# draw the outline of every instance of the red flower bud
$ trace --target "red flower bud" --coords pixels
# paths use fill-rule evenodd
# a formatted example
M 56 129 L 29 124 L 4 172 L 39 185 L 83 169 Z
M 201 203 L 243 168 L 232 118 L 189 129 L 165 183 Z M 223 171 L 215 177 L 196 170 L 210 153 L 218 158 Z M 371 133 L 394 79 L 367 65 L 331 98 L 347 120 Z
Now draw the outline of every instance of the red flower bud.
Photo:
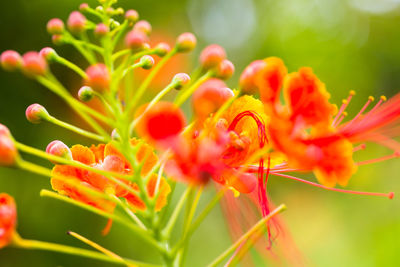
M 39 52 L 40 56 L 42 56 L 45 60 L 50 62 L 55 60 L 58 56 L 56 52 L 53 48 L 47 47 L 44 48 L 40 50 L 42 51 Z
M 11 50 L 7 50 L 2 53 L 0 58 L 1 64 L 3 68 L 4 69 L 8 71 L 12 71 L 16 70 L 20 68 L 22 64 L 22 59 L 19 53 L 15 51 Z
M 61 157 L 65 159 L 71 160 L 73 159 L 71 149 L 70 151 L 69 147 L 62 142 L 58 140 L 55 140 L 48 144 L 48 145 L 46 148 L 46 153 L 56 156 Z M 56 161 L 50 161 L 53 162 L 54 164 L 58 164 L 57 163 Z
M 7 127 L 1 124 L 0 125 L 0 166 L 14 166 L 18 157 L 18 152 L 16 148 L 13 140 L 9 131 Z
M 89 9 L 89 5 L 86 3 L 82 3 L 81 5 L 80 3 L 79 10 L 83 12 L 88 10 Z
M 150 35 L 151 31 L 152 31 L 152 27 L 150 23 L 149 22 L 145 20 L 140 20 L 142 21 L 138 21 L 134 26 L 133 30 L 136 31 L 140 31 L 146 34 L 146 35 Z
M 230 78 L 233 75 L 235 68 L 232 62 L 228 60 L 224 59 L 218 66 L 216 72 L 216 77 L 220 79 L 226 80 Z
M 94 90 L 101 92 L 105 91 L 109 88 L 110 82 L 111 79 L 110 74 L 107 68 L 104 64 L 100 63 L 97 64 L 93 65 L 92 65 L 87 68 L 86 73 L 87 74 L 86 85 L 90 87 Z
M 5 193 L 1 193 L 0 196 L 0 249 L 6 246 L 11 243 L 16 226 L 17 218 L 16 206 L 13 197 Z
M 216 44 L 212 44 L 203 49 L 203 50 L 200 55 L 200 60 L 201 66 L 205 69 L 209 69 L 218 66 L 225 58 L 226 60 L 226 54 L 225 49 L 220 46 Z
M 58 34 L 62 34 L 64 30 L 64 23 L 61 19 L 57 18 L 52 18 L 54 19 L 49 20 L 47 24 L 47 30 L 49 34 L 53 35 Z
M 242 73 L 240 77 L 239 84 L 242 91 L 248 94 L 252 94 L 258 91 L 258 89 L 256 85 L 255 84 L 255 78 L 259 70 L 263 69 L 266 65 L 266 62 L 263 60 L 256 60 L 249 64 Z
M 77 33 L 76 34 L 83 32 L 85 30 L 87 19 L 86 21 L 86 17 L 79 12 L 77 11 L 73 11 L 70 15 L 67 22 L 68 29 L 73 33 Z
M 23 64 L 22 69 L 24 73 L 28 76 L 38 76 L 43 75 L 47 72 L 48 68 L 48 66 L 46 60 L 37 52 L 30 51 L 32 52 L 28 52 L 23 55 Z
M 144 45 L 148 40 L 148 38 L 146 34 L 140 31 L 136 31 L 132 30 L 126 35 L 125 39 L 125 43 L 127 47 L 133 50 L 135 50 L 142 49 Z
M 195 47 L 197 42 L 196 38 L 192 33 L 186 32 L 188 33 L 184 33 L 178 36 L 176 43 L 176 47 L 179 53 L 180 52 L 188 52 L 192 51 Z
M 78 97 L 81 101 L 86 102 L 92 100 L 94 96 L 94 92 L 92 88 L 88 86 L 84 86 L 80 88 L 78 92 Z
M 97 25 L 94 32 L 97 37 L 104 37 L 109 31 L 109 29 L 105 24 L 101 23 Z
M 171 50 L 170 45 L 164 42 L 160 42 L 162 43 L 158 43 L 155 48 L 155 54 L 158 56 L 162 57 L 166 55 Z
M 138 125 L 138 131 L 141 135 L 146 136 L 155 141 L 161 141 L 174 136 L 178 135 L 183 129 L 185 125 L 185 118 L 183 112 L 177 107 L 173 103 L 161 101 L 157 103 L 152 107 L 144 114 L 143 118 Z M 138 111 L 137 115 L 140 116 L 143 111 L 145 110 L 147 105 L 143 105 Z
M 140 62 L 142 64 L 142 68 L 145 69 L 151 69 L 155 63 L 154 59 L 152 59 L 154 58 L 148 55 L 144 55 L 146 56 L 141 57 Z
M 194 93 L 192 99 L 192 103 L 195 114 L 201 119 L 205 119 L 211 114 L 215 112 L 230 98 L 234 96 L 234 94 L 232 90 L 226 87 L 226 84 L 222 81 L 218 79 L 213 78 L 203 83 Z
M 52 37 L 52 41 L 54 45 L 60 45 L 64 44 L 64 39 L 62 35 L 53 35 Z
M 49 117 L 49 115 L 47 111 L 44 107 L 39 104 L 33 104 L 27 107 L 26 112 L 25 112 L 27 120 L 32 123 L 37 124 L 45 120 Z
M 188 74 L 184 73 L 179 73 L 174 76 L 172 81 L 175 85 L 175 89 L 179 90 L 180 89 L 184 86 L 190 82 L 190 76 Z
M 138 20 L 139 16 L 138 12 L 135 10 L 130 9 L 132 10 L 127 10 L 125 14 L 125 18 L 130 22 L 134 22 Z

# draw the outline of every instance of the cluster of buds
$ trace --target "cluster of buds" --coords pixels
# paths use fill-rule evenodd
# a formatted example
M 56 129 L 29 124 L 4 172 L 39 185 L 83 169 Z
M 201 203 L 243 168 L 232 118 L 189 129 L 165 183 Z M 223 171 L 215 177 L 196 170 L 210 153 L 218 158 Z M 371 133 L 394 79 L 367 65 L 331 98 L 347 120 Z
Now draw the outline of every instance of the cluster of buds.
M 241 73 L 238 90 L 229 89 L 224 81 L 232 77 L 235 69 L 224 48 L 214 43 L 206 47 L 200 52 L 199 67 L 192 74 L 172 73 L 169 83 L 152 97 L 147 96 L 149 86 L 166 63 L 177 54 L 191 52 L 196 47 L 196 37 L 191 33 L 180 34 L 173 45 L 163 42 L 150 46 L 152 27 L 149 22 L 140 19 L 137 11 L 112 7 L 116 0 L 99 0 L 101 5 L 94 8 L 85 3 L 68 16 L 66 27 L 61 19 L 55 18 L 48 22 L 47 29 L 55 45 L 67 44 L 73 46 L 88 62 L 82 67 L 59 55 L 53 48 L 45 47 L 39 52 L 30 51 L 21 56 L 18 52 L 9 50 L 2 53 L 0 60 L 3 70 L 20 71 L 62 98 L 89 126 L 89 131 L 54 117 L 40 104 L 32 104 L 26 110 L 26 119 L 32 123 L 50 122 L 97 143 L 89 147 L 78 144 L 70 146 L 59 140 L 51 141 L 45 151 L 17 143 L 6 127 L 0 124 L 0 166 L 14 166 L 49 177 L 54 192 L 44 190 L 41 194 L 75 204 L 109 219 L 109 223 L 104 232 L 108 232 L 113 221 L 125 224 L 157 250 L 167 266 L 182 265 L 190 236 L 222 196 L 223 209 L 230 224 L 232 237 L 239 240 L 211 264 L 215 267 L 234 251 L 228 264 L 247 251 L 250 242 L 265 233 L 268 247 L 272 243 L 274 230 L 283 228 L 275 217 L 284 207 L 274 209 L 267 195 L 268 176 L 285 177 L 326 189 L 339 192 L 382 196 L 393 198 L 393 194 L 362 192 L 333 188 L 338 183 L 344 187 L 359 165 L 399 157 L 399 144 L 390 138 L 397 136 L 400 119 L 400 95 L 385 103 L 384 97 L 369 112 L 365 112 L 372 98 L 352 120 L 343 123 L 346 108 L 354 94 L 352 92 L 339 110 L 329 102 L 329 94 L 324 85 L 308 67 L 289 74 L 282 60 L 274 57 L 254 61 Z M 10 243 L 10 234 L 15 228 L 15 206 L 9 197 L 0 195 L 0 248 Z M 74 236 L 105 254 L 95 254 L 58 246 L 40 244 L 42 248 L 75 254 L 130 265 L 125 259 L 74 233 Z M 352 153 L 365 148 L 365 144 L 353 145 L 365 141 L 379 142 L 395 151 L 392 155 L 366 162 L 354 162 Z M 81 86 L 76 97 L 52 73 L 50 64 L 59 64 L 75 72 L 81 79 Z M 211 180 L 215 182 L 219 191 L 202 213 L 193 221 L 202 190 Z M 187 186 L 167 223 L 165 209 L 174 203 L 170 200 L 177 181 Z M 55 165 L 51 170 L 26 161 L 20 157 L 18 150 L 49 160 Z M 171 233 L 185 203 L 187 207 L 183 234 L 176 244 Z M 138 87 L 129 84 L 132 72 L 137 69 L 145 69 L 147 75 Z M 320 184 L 286 174 L 297 171 L 314 173 Z M 188 120 L 180 107 L 190 100 L 193 111 L 193 120 Z M 85 104 L 95 98 L 102 104 L 102 111 Z M 34 248 L 39 243 L 22 241 L 25 247 Z M 286 102 L 280 101 L 282 91 Z M 154 55 L 161 58 L 158 62 L 153 59 Z M 265 253 L 265 246 L 259 252 Z

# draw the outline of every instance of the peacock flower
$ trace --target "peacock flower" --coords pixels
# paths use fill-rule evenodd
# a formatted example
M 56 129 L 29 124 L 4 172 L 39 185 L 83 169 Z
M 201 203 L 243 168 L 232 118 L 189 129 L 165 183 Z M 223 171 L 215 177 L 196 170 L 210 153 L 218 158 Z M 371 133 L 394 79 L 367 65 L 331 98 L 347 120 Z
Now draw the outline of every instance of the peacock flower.
M 16 207 L 14 199 L 9 195 L 5 193 L 0 193 L 0 249 L 8 245 L 12 240 L 14 232 L 16 227 L 17 219 Z
M 112 212 L 115 206 L 113 202 L 92 193 L 81 188 L 85 187 L 95 192 L 102 193 L 114 192 L 115 196 L 125 198 L 131 206 L 132 210 L 145 210 L 146 206 L 140 198 L 120 184 L 125 184 L 135 191 L 139 192 L 139 188 L 135 183 L 121 178 L 117 182 L 97 173 L 68 165 L 56 165 L 52 171 L 53 177 L 51 180 L 52 188 L 61 194 L 108 212 Z M 132 167 L 122 154 L 111 144 L 100 144 L 96 146 L 87 147 L 80 145 L 75 145 L 70 148 L 73 160 L 102 171 L 114 172 L 120 174 L 133 175 Z M 133 138 L 130 145 L 134 146 L 141 145 L 137 154 L 137 161 L 143 165 L 141 173 L 142 177 L 146 177 L 157 162 L 157 157 L 154 153 L 152 147 L 146 144 L 139 144 L 139 140 Z M 170 187 L 163 177 L 160 178 L 159 194 L 156 203 L 156 210 L 161 210 L 166 203 L 166 199 L 170 191 Z M 148 193 L 150 197 L 154 197 L 155 184 L 157 183 L 158 176 L 152 173 L 147 183 Z

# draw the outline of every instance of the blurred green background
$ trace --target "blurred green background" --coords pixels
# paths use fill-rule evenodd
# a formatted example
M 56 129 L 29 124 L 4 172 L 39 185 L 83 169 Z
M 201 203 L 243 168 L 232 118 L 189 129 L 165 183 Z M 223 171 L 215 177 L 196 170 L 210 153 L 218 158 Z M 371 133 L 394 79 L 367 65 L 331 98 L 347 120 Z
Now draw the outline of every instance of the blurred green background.
M 229 57 L 235 64 L 238 73 L 228 82 L 232 87 L 237 83 L 238 75 L 250 61 L 269 56 L 278 56 L 284 59 L 290 71 L 294 71 L 301 66 L 311 66 L 332 94 L 332 102 L 339 103 L 351 89 L 358 91 L 355 100 L 349 107 L 350 114 L 358 111 L 365 102 L 368 96 L 393 95 L 399 91 L 400 77 L 400 0 L 186 0 L 147 0 L 137 1 L 120 0 L 121 7 L 137 9 L 142 18 L 149 20 L 157 32 L 174 37 L 185 31 L 192 31 L 198 36 L 199 46 L 188 60 L 195 60 L 201 48 L 210 43 L 217 43 L 226 47 Z M 306 259 L 306 266 L 398 266 L 400 262 L 400 199 L 395 197 L 392 201 L 383 198 L 349 195 L 331 192 L 272 176 L 269 185 L 269 191 L 274 202 L 287 204 L 288 209 L 283 215 L 298 247 Z M 43 188 L 50 188 L 48 179 L 20 171 L 1 168 L 0 173 L 0 191 L 15 196 L 18 207 L 18 230 L 23 237 L 79 246 L 79 242 L 66 235 L 66 231 L 72 230 L 92 239 L 122 255 L 142 260 L 153 256 L 151 250 L 123 228 L 115 224 L 107 237 L 101 237 L 100 232 L 107 222 L 96 216 L 54 200 L 40 198 L 39 191 Z M 43 149 L 51 140 L 59 139 L 70 145 L 83 141 L 70 133 L 48 124 L 32 125 L 25 120 L 24 111 L 29 104 L 37 102 L 43 105 L 54 115 L 67 121 L 74 121 L 74 115 L 62 101 L 31 80 L 18 73 L 7 73 L 0 70 L 0 122 L 8 126 L 18 141 Z M 50 0 L 14 0 L 3 2 L 0 11 L 0 50 L 13 49 L 22 53 L 52 45 L 44 25 L 53 17 L 67 18 L 69 13 L 79 6 L 79 0 L 54 1 Z M 215 209 L 192 239 L 187 266 L 203 266 L 225 249 L 230 243 L 226 225 L 219 209 Z M 347 187 L 356 190 L 400 193 L 400 161 L 391 160 L 382 163 L 361 167 Z M 0 250 L 0 266 L 109 266 L 100 262 L 48 252 L 28 251 L 7 248 Z M 366 151 L 356 153 L 356 160 L 375 158 L 392 152 L 368 143 Z M 61 80 L 73 91 L 81 84 L 72 73 L 58 70 Z M 58 53 L 76 62 L 82 61 L 71 47 L 57 47 Z M 214 192 L 210 186 L 206 199 Z M 46 161 L 31 160 L 50 166 Z M 96 6 L 96 1 L 89 1 L 90 6 Z

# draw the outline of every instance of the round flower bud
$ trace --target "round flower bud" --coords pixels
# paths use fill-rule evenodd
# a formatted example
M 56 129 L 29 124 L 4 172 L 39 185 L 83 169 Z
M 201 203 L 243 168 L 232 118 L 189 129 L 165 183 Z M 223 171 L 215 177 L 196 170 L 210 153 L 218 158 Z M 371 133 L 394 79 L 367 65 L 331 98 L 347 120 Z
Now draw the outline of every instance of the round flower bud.
M 16 70 L 20 68 L 22 64 L 22 59 L 19 53 L 15 51 L 11 50 L 7 50 L 2 53 L 0 57 L 0 61 L 3 68 L 4 69 L 8 71 L 12 71 Z
M 109 31 L 109 29 L 105 24 L 101 23 L 97 25 L 96 26 L 95 30 L 94 32 L 97 37 L 104 37 Z
M 194 93 L 192 99 L 192 103 L 195 114 L 201 119 L 205 119 L 211 114 L 215 112 L 230 98 L 234 96 L 234 94 L 232 90 L 226 87 L 226 84 L 222 81 L 218 79 L 212 78 L 200 85 L 198 89 Z
M 6 134 L 1 134 L 0 137 L 0 166 L 11 166 L 15 165 L 16 162 L 18 157 L 18 152 L 13 141 L 11 136 Z
M 255 77 L 259 71 L 265 67 L 267 63 L 263 60 L 256 60 L 249 64 L 242 73 L 240 77 L 239 84 L 241 89 L 244 93 L 251 94 L 255 93 L 258 90 L 256 85 L 255 84 Z
M 111 16 L 112 15 L 114 15 L 115 11 L 115 9 L 111 7 L 109 7 L 106 9 L 106 13 Z
M 64 30 L 64 23 L 61 19 L 57 18 L 52 18 L 54 19 L 49 20 L 47 24 L 47 30 L 49 34 L 53 35 L 58 34 L 62 34 Z
M 105 91 L 109 88 L 110 82 L 111 79 L 110 74 L 107 68 L 104 64 L 100 63 L 97 64 L 89 66 L 86 70 L 87 77 L 86 81 L 86 85 L 92 88 L 93 90 L 101 92 Z
M 57 59 L 58 55 L 54 49 L 49 47 L 46 47 L 40 50 L 42 51 L 39 52 L 40 56 L 42 56 L 46 61 L 51 62 Z
M 4 125 L 0 123 L 0 135 L 12 136 L 11 135 L 11 134 L 8 128 Z
M 152 27 L 150 23 L 149 22 L 145 20 L 140 20 L 142 21 L 138 21 L 134 26 L 133 30 L 136 31 L 140 31 L 146 34 L 146 35 L 150 35 L 151 31 L 152 31 Z
M 9 195 L 5 193 L 0 193 L 0 245 L 0 249 L 8 245 L 12 242 L 16 226 L 17 220 L 17 215 L 15 202 L 13 198 Z
M 115 10 L 115 14 L 119 15 L 123 15 L 124 13 L 124 9 L 120 7 Z
M 146 56 L 141 57 L 140 62 L 141 65 L 142 63 L 142 68 L 145 69 L 151 69 L 155 63 L 154 59 L 152 59 L 154 58 L 148 55 L 144 55 Z
M 24 54 L 22 59 L 23 63 L 22 68 L 23 72 L 28 76 L 38 76 L 43 75 L 47 72 L 48 68 L 46 60 L 37 52 L 35 52 L 31 51 Z
M 35 104 L 37 103 L 30 105 L 26 110 L 25 114 L 28 121 L 32 123 L 37 124 L 45 120 L 49 117 L 49 114 L 45 108 L 39 104 Z
M 136 31 L 132 30 L 126 35 L 125 39 L 125 43 L 127 47 L 133 50 L 137 50 L 142 49 L 144 45 L 148 40 L 148 38 L 146 34 L 140 31 Z
M 64 37 L 61 35 L 53 35 L 52 38 L 52 43 L 55 45 L 60 45 L 64 44 Z
M 47 148 L 46 149 L 46 153 L 56 156 L 64 158 L 64 159 L 73 160 L 72 153 L 68 146 L 66 145 L 62 142 L 58 140 L 55 140 L 48 144 Z M 56 164 L 59 162 L 55 161 L 51 161 L 52 163 Z
M 158 56 L 162 57 L 166 55 L 171 50 L 170 45 L 164 42 L 161 42 L 157 44 L 155 48 L 155 54 Z
M 178 52 L 188 52 L 192 51 L 195 47 L 197 42 L 196 38 L 192 33 L 186 32 L 187 33 L 183 33 L 177 37 L 176 46 Z
M 216 77 L 221 79 L 226 80 L 230 78 L 233 74 L 235 69 L 233 63 L 230 61 L 225 59 L 219 64 L 216 70 Z
M 225 49 L 220 46 L 216 44 L 212 44 L 203 49 L 203 50 L 200 55 L 200 62 L 201 66 L 205 69 L 209 69 L 218 66 L 225 58 L 226 60 L 226 54 Z
M 86 11 L 90 8 L 89 5 L 87 3 L 82 3 L 81 5 L 80 3 L 79 10 L 82 12 Z
M 131 10 L 127 10 L 125 14 L 125 19 L 129 21 L 130 22 L 134 22 L 138 20 L 139 16 L 138 12 L 136 10 L 130 9 Z
M 180 90 L 183 86 L 187 85 L 190 81 L 190 76 L 188 74 L 184 73 L 177 73 L 173 78 L 172 83 L 176 84 L 175 85 L 175 89 Z
M 67 25 L 69 30 L 73 33 L 78 34 L 84 31 L 86 27 L 86 23 L 87 21 L 85 17 L 81 13 L 77 11 L 73 11 L 70 15 L 67 21 Z
M 78 97 L 81 101 L 86 102 L 90 101 L 94 96 L 94 92 L 92 88 L 88 86 L 84 86 L 80 88 L 78 92 Z
M 159 101 L 161 102 L 158 102 L 146 112 L 141 120 L 138 125 L 137 129 L 140 134 L 149 138 L 155 141 L 162 141 L 167 139 L 178 135 L 183 129 L 185 125 L 185 118 L 183 112 L 176 106 L 170 102 Z M 146 108 L 147 104 L 138 109 L 138 116 L 140 116 Z

